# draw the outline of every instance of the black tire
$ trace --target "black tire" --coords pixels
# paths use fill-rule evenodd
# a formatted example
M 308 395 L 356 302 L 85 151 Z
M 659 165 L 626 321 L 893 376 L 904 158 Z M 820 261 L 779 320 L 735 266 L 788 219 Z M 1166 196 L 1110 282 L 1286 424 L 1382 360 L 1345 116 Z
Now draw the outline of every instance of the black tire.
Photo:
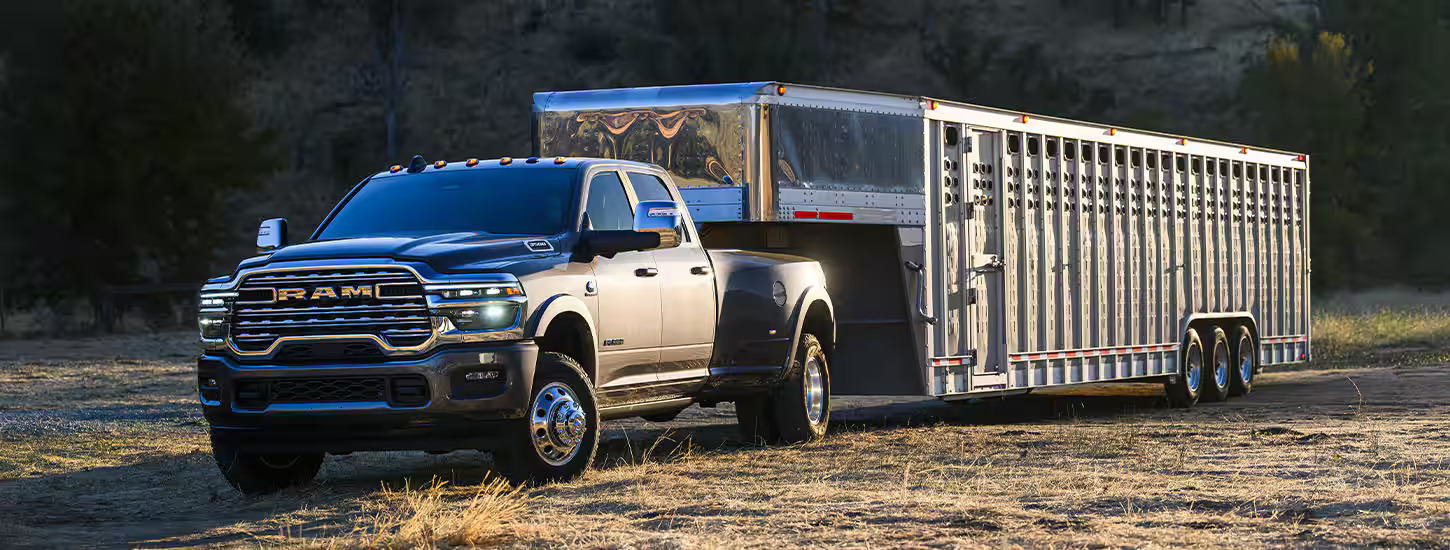
M 1252 392 L 1254 379 L 1257 373 L 1259 357 L 1258 348 L 1250 330 L 1246 327 L 1239 327 L 1237 342 L 1233 349 L 1236 360 L 1233 365 L 1233 373 L 1230 394 L 1234 396 L 1243 396 Z
M 1220 327 L 1214 327 L 1212 345 L 1206 359 L 1202 391 L 1202 400 L 1212 402 L 1219 402 L 1228 400 L 1234 362 L 1234 358 L 1231 352 L 1226 334 Z
M 736 414 L 741 437 L 749 444 L 772 444 L 781 439 L 773 406 L 770 396 L 739 398 L 735 403 Z
M 599 444 L 600 422 L 596 396 L 591 382 L 576 360 L 560 353 L 544 352 L 538 357 L 527 417 L 509 422 L 501 447 L 493 452 L 498 472 L 515 484 L 569 480 L 581 476 L 592 464 Z
M 270 493 L 286 488 L 305 484 L 314 479 L 320 468 L 324 455 L 320 453 L 285 455 L 249 454 L 234 444 L 213 436 L 211 440 L 214 458 L 225 479 L 235 488 L 247 495 L 254 495 Z
M 818 340 L 811 334 L 802 334 L 794 361 L 783 384 L 775 390 L 773 400 L 779 439 L 782 443 L 796 443 L 815 440 L 824 437 L 830 418 L 830 393 L 829 370 L 825 354 Z
M 1196 330 L 1189 329 L 1185 335 L 1181 353 L 1179 357 L 1180 372 L 1172 377 L 1164 386 L 1171 406 L 1178 408 L 1189 408 L 1196 404 L 1200 397 L 1205 359 L 1202 344 Z

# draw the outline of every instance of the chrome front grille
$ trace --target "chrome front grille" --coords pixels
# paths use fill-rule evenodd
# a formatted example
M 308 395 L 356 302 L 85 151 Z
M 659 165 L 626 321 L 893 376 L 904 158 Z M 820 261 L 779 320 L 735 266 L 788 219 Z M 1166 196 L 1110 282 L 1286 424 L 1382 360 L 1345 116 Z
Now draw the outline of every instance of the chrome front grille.
M 432 336 L 432 327 L 421 284 L 411 271 L 399 268 L 329 268 L 253 274 L 244 278 L 238 289 L 238 295 L 230 326 L 230 340 L 236 349 L 245 353 L 268 352 L 279 339 L 290 337 L 307 337 L 297 341 L 315 341 L 318 337 L 374 336 L 392 348 L 419 346 Z

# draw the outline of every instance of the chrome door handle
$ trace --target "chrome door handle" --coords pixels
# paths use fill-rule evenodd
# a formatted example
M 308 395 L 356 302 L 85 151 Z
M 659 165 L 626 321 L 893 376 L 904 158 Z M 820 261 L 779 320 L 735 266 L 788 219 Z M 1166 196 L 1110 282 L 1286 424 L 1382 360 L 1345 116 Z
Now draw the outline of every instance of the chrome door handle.
M 711 272 L 709 266 L 696 266 L 691 268 L 690 273 L 696 275 L 709 275 Z
M 937 319 L 927 312 L 924 301 L 926 290 L 923 266 L 914 262 L 907 261 L 904 266 L 917 274 L 918 282 L 918 292 L 916 304 L 916 312 L 922 320 L 929 324 L 936 324 Z
M 658 273 L 658 269 L 653 267 L 647 268 L 637 268 L 635 271 L 635 275 L 638 277 L 655 277 Z

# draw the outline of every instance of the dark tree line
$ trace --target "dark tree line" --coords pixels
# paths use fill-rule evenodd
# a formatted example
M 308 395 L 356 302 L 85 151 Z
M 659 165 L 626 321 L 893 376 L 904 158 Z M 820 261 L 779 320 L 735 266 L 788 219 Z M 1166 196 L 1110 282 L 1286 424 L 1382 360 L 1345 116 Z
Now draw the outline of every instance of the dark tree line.
M 263 215 L 287 215 L 303 233 L 342 191 L 370 172 L 422 151 L 434 159 L 527 153 L 529 92 L 551 89 L 774 79 L 862 87 L 862 58 L 900 77 L 868 81 L 875 89 L 950 97 L 1021 110 L 1139 126 L 1309 152 L 1313 157 L 1312 228 L 1316 291 L 1398 284 L 1440 288 L 1450 285 L 1450 233 L 1442 225 L 1450 188 L 1450 4 L 1437 0 L 1322 0 L 1315 22 L 1285 22 L 1238 87 L 1221 90 L 1227 104 L 1189 123 L 1157 113 L 1126 113 L 1118 89 L 1090 83 L 1054 56 L 1072 45 L 1004 40 L 1012 29 L 983 28 L 965 16 L 996 5 L 953 0 L 922 0 L 887 6 L 866 0 L 736 0 L 644 4 L 619 14 L 614 0 L 64 0 L 0 5 L 0 283 L 14 308 L 50 299 L 84 299 L 111 285 L 197 282 L 246 253 L 249 231 Z M 1196 24 L 1194 0 L 1055 0 L 1070 17 L 1094 17 L 1102 32 L 1135 25 L 1170 32 Z

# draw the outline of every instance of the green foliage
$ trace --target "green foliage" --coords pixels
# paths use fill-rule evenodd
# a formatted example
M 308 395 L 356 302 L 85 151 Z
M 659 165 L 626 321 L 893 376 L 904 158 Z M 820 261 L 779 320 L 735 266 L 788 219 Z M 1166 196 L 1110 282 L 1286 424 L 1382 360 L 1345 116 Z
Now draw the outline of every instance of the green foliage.
M 1450 232 L 1443 228 L 1443 205 L 1450 204 L 1450 158 L 1443 154 L 1450 145 L 1450 72 L 1444 70 L 1445 60 L 1450 59 L 1450 6 L 1434 0 L 1375 2 L 1327 1 L 1321 29 L 1278 37 L 1269 44 L 1262 62 L 1248 73 L 1241 91 L 1241 105 L 1254 127 L 1256 143 L 1311 153 L 1312 197 L 1311 205 L 1315 284 L 1319 290 L 1401 283 L 1424 287 L 1450 286 Z
M 4 140 L 0 195 L 9 199 L 1 221 L 7 235 L 23 235 L 10 257 L 24 259 L 2 265 L 11 289 L 38 295 L 68 291 L 95 291 L 104 285 L 154 281 L 196 281 L 206 278 L 222 228 L 221 202 L 229 193 L 248 187 L 268 170 L 263 140 L 252 129 L 252 118 L 242 105 L 249 75 L 247 60 L 237 45 L 225 9 L 208 1 L 68 0 L 42 11 L 12 10 L 12 15 L 34 23 L 33 42 L 10 49 L 9 85 L 1 108 Z

